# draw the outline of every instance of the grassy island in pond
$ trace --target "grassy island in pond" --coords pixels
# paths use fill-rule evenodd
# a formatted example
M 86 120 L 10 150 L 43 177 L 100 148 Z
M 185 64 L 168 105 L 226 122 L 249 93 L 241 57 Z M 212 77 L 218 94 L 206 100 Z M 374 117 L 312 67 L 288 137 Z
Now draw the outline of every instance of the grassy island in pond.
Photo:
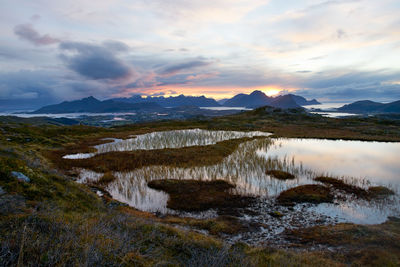
M 170 196 L 168 203 L 168 208 L 186 211 L 203 211 L 211 208 L 218 209 L 226 209 L 238 207 L 245 207 L 250 203 L 251 198 L 232 194 L 228 191 L 236 186 L 221 180 L 210 181 L 188 180 L 153 180 L 148 183 L 148 186 L 154 189 L 166 191 Z
M 320 185 L 310 184 L 312 185 L 303 185 L 292 188 L 282 192 L 278 197 L 277 200 L 280 204 L 285 205 L 293 205 L 296 203 L 316 203 L 314 204 L 323 203 L 330 203 L 333 201 L 334 197 L 330 189 L 324 186 Z

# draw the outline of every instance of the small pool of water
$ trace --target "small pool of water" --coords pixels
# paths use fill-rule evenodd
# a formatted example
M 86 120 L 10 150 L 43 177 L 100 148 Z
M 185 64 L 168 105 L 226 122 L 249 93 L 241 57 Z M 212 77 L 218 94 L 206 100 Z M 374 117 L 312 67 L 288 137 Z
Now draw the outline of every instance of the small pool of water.
M 147 182 L 157 179 L 184 179 L 209 180 L 222 179 L 237 186 L 232 192 L 246 196 L 254 196 L 258 200 L 251 207 L 258 215 L 243 214 L 241 219 L 270 225 L 255 234 L 242 235 L 241 240 L 259 240 L 273 238 L 284 229 L 339 222 L 349 222 L 365 224 L 375 224 L 384 222 L 388 216 L 400 216 L 400 201 L 399 197 L 400 179 L 400 165 L 397 158 L 400 153 L 400 143 L 371 142 L 315 139 L 275 139 L 267 137 L 244 142 L 239 145 L 238 149 L 219 163 L 209 166 L 182 168 L 166 166 L 150 166 L 127 172 L 115 172 L 116 181 L 108 185 L 107 190 L 114 198 L 131 206 L 144 211 L 175 214 L 184 216 L 203 217 L 213 217 L 218 215 L 213 209 L 202 213 L 181 213 L 167 208 L 168 194 L 149 188 Z M 373 185 L 384 185 L 397 193 L 393 196 L 379 200 L 367 201 L 349 197 L 336 200 L 331 204 L 298 204 L 293 210 L 277 205 L 274 200 L 283 191 L 299 185 L 319 183 L 313 179 L 321 175 L 339 177 L 349 183 L 366 188 Z M 178 147 L 215 143 L 219 141 L 235 138 L 257 136 L 261 133 L 254 132 L 248 133 L 238 132 L 206 131 L 198 130 L 184 130 L 173 136 L 172 132 L 157 133 L 157 142 L 152 145 L 150 140 L 141 144 L 133 142 L 140 137 L 122 143 L 116 142 L 107 148 L 99 149 L 103 153 L 109 150 L 114 151 L 118 149 L 135 149 L 133 147 L 160 148 L 163 141 L 171 137 L 167 142 L 167 146 Z M 267 169 L 277 169 L 287 171 L 295 175 L 297 179 L 284 181 L 276 179 L 266 174 Z M 80 182 L 100 179 L 101 174 L 81 170 Z M 269 215 L 270 211 L 279 211 L 286 215 L 282 218 L 274 218 Z

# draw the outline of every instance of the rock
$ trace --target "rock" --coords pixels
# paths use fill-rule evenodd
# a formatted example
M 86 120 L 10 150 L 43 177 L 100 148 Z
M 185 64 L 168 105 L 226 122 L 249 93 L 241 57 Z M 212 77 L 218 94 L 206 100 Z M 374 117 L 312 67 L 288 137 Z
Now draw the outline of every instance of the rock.
M 0 196 L 6 194 L 6 192 L 1 186 L 0 189 Z
M 24 174 L 20 172 L 13 171 L 12 170 L 11 175 L 20 181 L 29 183 L 30 182 L 30 178 L 24 175 Z

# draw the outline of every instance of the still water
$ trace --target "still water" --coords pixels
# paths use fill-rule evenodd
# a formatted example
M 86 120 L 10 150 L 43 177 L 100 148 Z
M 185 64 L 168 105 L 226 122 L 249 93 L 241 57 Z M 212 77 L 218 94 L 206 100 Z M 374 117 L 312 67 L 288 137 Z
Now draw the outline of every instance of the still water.
M 149 188 L 147 182 L 156 179 L 188 179 L 207 180 L 222 179 L 236 185 L 234 192 L 243 195 L 257 197 L 257 202 L 252 208 L 260 214 L 252 216 L 245 215 L 245 219 L 264 223 L 270 225 L 276 225 L 275 230 L 264 231 L 263 233 L 280 232 L 285 228 L 292 228 L 299 225 L 308 226 L 310 221 L 323 217 L 326 223 L 339 222 L 350 222 L 366 224 L 384 223 L 388 216 L 400 216 L 399 190 L 400 186 L 400 164 L 398 160 L 400 153 L 400 143 L 371 142 L 315 139 L 276 139 L 267 137 L 244 142 L 234 152 L 219 163 L 209 166 L 182 168 L 163 166 L 150 166 L 128 172 L 115 172 L 116 181 L 108 185 L 107 191 L 116 199 L 138 209 L 153 212 L 181 214 L 167 208 L 168 194 Z M 383 185 L 395 191 L 396 195 L 380 200 L 366 201 L 348 197 L 337 200 L 332 204 L 298 204 L 293 211 L 276 205 L 275 198 L 284 190 L 303 184 L 315 184 L 314 178 L 320 175 L 328 175 L 342 179 L 349 183 L 366 188 L 373 185 Z M 239 132 L 216 131 L 195 130 L 174 131 L 176 138 L 168 140 L 168 146 L 179 147 L 213 143 L 234 138 L 269 135 L 267 133 L 253 132 L 249 133 Z M 286 181 L 278 180 L 266 174 L 267 169 L 280 169 L 294 174 L 297 179 Z M 153 149 L 163 142 L 162 132 L 152 136 L 148 136 L 141 149 Z M 82 169 L 80 177 L 81 182 L 100 179 L 101 175 Z M 101 152 L 105 153 L 110 148 L 117 151 L 121 149 L 135 149 L 135 145 L 117 142 Z M 271 218 L 268 214 L 272 209 L 284 212 L 285 216 L 280 219 Z M 191 214 L 184 216 L 214 216 L 213 210 L 205 213 Z M 303 221 L 296 219 L 300 215 Z M 193 140 L 187 142 L 182 140 Z
M 68 159 L 75 159 L 90 158 L 97 154 L 115 151 L 151 150 L 155 149 L 174 148 L 179 148 L 193 146 L 200 146 L 216 144 L 218 142 L 234 139 L 244 138 L 246 137 L 251 138 L 257 136 L 269 136 L 271 133 L 256 131 L 249 132 L 231 131 L 216 131 L 197 129 L 189 129 L 187 130 L 175 130 L 171 131 L 155 132 L 134 136 L 132 138 L 124 140 L 120 139 L 112 139 L 113 142 L 95 146 L 98 152 L 92 153 L 82 153 L 67 155 L 62 158 Z

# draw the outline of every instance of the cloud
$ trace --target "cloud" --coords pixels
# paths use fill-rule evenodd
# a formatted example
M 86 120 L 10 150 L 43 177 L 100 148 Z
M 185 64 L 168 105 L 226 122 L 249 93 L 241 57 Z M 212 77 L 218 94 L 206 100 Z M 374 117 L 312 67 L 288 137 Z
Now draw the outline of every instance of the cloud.
M 104 49 L 105 48 L 109 50 L 117 53 L 122 52 L 127 52 L 131 50 L 129 46 L 122 42 L 113 40 L 107 40 L 103 42 Z
M 75 42 L 62 42 L 59 47 L 64 52 L 61 57 L 70 69 L 79 74 L 90 79 L 98 80 L 105 79 L 114 80 L 127 78 L 133 75 L 134 73 L 131 67 L 118 58 L 113 52 L 118 51 L 126 51 L 126 47 L 123 43 L 115 42 L 111 43 L 109 42 L 102 46 L 87 43 Z
M 14 32 L 16 35 L 22 39 L 30 42 L 37 46 L 42 46 L 54 44 L 60 42 L 60 39 L 54 38 L 47 34 L 42 35 L 40 34 L 34 29 L 32 24 L 21 24 L 14 27 Z
M 161 70 L 160 74 L 165 75 L 173 75 L 178 73 L 182 71 L 190 70 L 196 68 L 210 65 L 211 63 L 206 61 L 200 60 L 192 60 L 194 61 L 190 61 L 172 65 L 168 66 Z

